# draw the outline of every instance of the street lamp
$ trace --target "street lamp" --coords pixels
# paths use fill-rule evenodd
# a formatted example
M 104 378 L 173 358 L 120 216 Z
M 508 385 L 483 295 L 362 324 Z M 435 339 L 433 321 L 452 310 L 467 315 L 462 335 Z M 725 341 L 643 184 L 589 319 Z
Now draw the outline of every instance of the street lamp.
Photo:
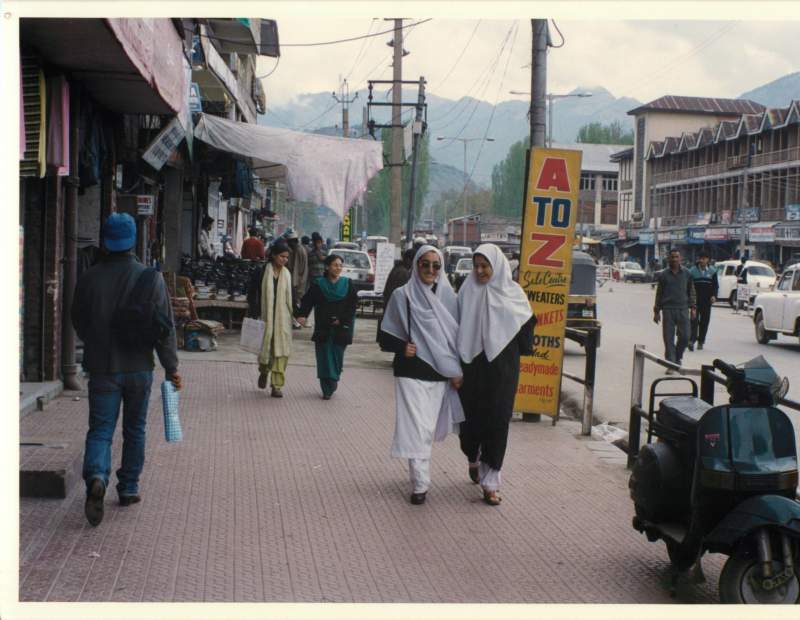
M 547 130 L 548 136 L 547 140 L 548 144 L 548 148 L 552 148 L 553 113 L 553 100 L 558 99 L 572 97 L 586 98 L 592 96 L 592 92 L 587 92 L 585 93 L 557 94 L 548 93 L 546 95 L 548 107 L 548 125 Z M 508 94 L 521 95 L 530 95 L 530 92 L 511 90 Z
M 473 138 L 449 137 L 437 136 L 436 140 L 439 141 L 446 140 L 463 142 L 464 147 L 463 170 L 464 179 L 463 198 L 463 216 L 464 220 L 463 235 L 463 240 L 465 246 L 466 244 L 466 226 L 467 204 L 467 143 L 473 141 L 480 141 L 493 142 L 495 138 L 489 137 Z

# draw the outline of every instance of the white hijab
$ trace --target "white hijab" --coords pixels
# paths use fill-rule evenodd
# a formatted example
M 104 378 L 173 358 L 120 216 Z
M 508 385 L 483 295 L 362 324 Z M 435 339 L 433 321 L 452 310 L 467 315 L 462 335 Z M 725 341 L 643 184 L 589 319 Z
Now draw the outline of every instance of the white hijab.
M 466 278 L 459 291 L 458 298 L 460 323 L 457 340 L 460 357 L 465 363 L 469 363 L 483 351 L 490 362 L 497 357 L 515 336 L 532 315 L 530 304 L 523 290 L 512 278 L 509 262 L 498 247 L 493 244 L 483 244 L 476 249 L 474 254 L 480 254 L 488 260 L 492 267 L 493 273 L 488 283 L 482 284 L 477 281 L 474 271 Z
M 382 320 L 381 329 L 401 340 L 413 342 L 417 348 L 416 355 L 436 370 L 440 375 L 450 378 L 462 376 L 462 372 L 456 347 L 458 324 L 456 319 L 458 311 L 458 300 L 448 280 L 444 275 L 444 262 L 441 252 L 433 246 L 424 245 L 417 252 L 413 261 L 411 278 L 407 283 L 393 292 Z M 427 252 L 435 252 L 442 267 L 436 281 L 437 286 L 435 294 L 431 286 L 424 284 L 419 276 L 417 263 Z M 411 320 L 409 324 L 409 306 L 411 311 Z

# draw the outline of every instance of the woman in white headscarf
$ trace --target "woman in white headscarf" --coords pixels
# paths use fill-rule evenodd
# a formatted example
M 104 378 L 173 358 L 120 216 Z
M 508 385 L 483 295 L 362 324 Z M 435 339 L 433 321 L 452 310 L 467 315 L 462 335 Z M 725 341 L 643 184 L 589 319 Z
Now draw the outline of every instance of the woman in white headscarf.
M 443 271 L 443 257 L 437 248 L 425 244 L 417 252 L 413 260 L 411 278 L 405 285 L 396 289 L 391 296 L 381 324 L 380 339 L 382 350 L 395 352 L 393 365 L 396 382 L 396 424 L 391 453 L 393 457 L 408 458 L 412 486 L 411 503 L 416 505 L 424 503 L 430 484 L 430 463 L 433 440 L 442 441 L 449 432 L 456 432 L 464 416 L 457 389 L 461 384 L 461 366 L 456 346 L 457 330 L 457 298 Z
M 483 244 L 477 248 L 473 256 L 473 271 L 464 282 L 458 294 L 460 322 L 457 341 L 463 372 L 463 387 L 459 390 L 466 420 L 460 428 L 461 449 L 467 457 L 469 477 L 482 487 L 484 499 L 489 505 L 498 505 L 501 499 L 497 493 L 501 484 L 500 472 L 506 451 L 509 427 L 519 376 L 520 356 L 532 354 L 534 318 L 525 292 L 512 278 L 509 262 L 498 247 L 492 244 Z

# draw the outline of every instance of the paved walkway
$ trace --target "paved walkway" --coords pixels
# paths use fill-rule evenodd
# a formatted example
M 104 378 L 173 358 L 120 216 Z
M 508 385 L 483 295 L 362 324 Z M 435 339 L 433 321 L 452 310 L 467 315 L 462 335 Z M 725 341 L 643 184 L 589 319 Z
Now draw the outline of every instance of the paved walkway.
M 313 369 L 301 359 L 289 368 L 285 396 L 281 401 L 256 388 L 256 367 L 222 351 L 216 361 L 183 355 L 181 369 L 185 384 L 181 406 L 185 440 L 177 445 L 165 443 L 159 395 L 154 391 L 150 412 L 147 459 L 141 483 L 143 503 L 126 508 L 118 507 L 112 481 L 102 525 L 92 529 L 83 517 L 83 485 L 75 482 L 64 500 L 22 499 L 20 508 L 19 593 L 21 601 L 140 601 L 520 603 L 668 603 L 666 551 L 662 543 L 652 544 L 631 528 L 632 508 L 621 454 L 603 444 L 578 437 L 579 426 L 566 420 L 558 424 L 512 422 L 501 507 L 483 505 L 477 485 L 471 484 L 455 436 L 435 446 L 432 471 L 434 486 L 424 506 L 409 505 L 406 463 L 389 457 L 394 415 L 393 380 L 385 360 L 346 367 L 340 389 L 331 401 L 321 401 Z M 80 445 L 86 428 L 86 398 L 75 401 L 72 393 L 21 419 L 22 435 L 58 437 L 67 445 Z M 708 583 L 681 585 L 677 602 L 715 602 L 721 559 L 713 557 L 704 562 Z M 114 459 L 118 464 L 120 439 L 118 431 Z

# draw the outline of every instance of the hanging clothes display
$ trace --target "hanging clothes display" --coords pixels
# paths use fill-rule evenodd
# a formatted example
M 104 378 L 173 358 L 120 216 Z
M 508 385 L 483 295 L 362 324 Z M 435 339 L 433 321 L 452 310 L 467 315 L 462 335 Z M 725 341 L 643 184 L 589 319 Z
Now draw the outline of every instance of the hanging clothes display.
M 46 93 L 47 89 L 46 82 L 43 71 L 39 70 L 39 93 L 40 115 L 38 157 L 39 177 L 44 178 L 46 171 L 46 129 L 47 125 L 46 120 L 46 112 L 47 108 Z
M 23 161 L 25 157 L 26 143 L 25 120 L 24 99 L 22 73 L 22 66 L 20 62 L 20 99 L 19 122 L 19 159 Z

